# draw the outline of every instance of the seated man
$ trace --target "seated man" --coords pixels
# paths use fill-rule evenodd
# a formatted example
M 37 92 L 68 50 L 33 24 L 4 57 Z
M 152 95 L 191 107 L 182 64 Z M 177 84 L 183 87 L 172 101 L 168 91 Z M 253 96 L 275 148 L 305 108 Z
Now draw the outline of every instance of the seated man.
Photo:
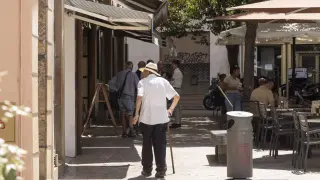
M 258 101 L 266 105 L 267 106 L 274 106 L 275 104 L 274 96 L 272 92 L 272 91 L 274 84 L 272 80 L 263 79 L 264 80 L 260 79 L 262 80 L 259 80 L 260 84 L 260 86 L 254 90 L 253 91 L 250 98 L 251 101 Z

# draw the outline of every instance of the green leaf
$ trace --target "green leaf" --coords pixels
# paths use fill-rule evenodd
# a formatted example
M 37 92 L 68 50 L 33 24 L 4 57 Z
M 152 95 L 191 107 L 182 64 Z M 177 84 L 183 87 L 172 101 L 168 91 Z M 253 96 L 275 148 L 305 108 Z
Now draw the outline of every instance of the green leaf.
M 194 33 L 201 31 L 206 27 L 215 34 L 219 34 L 219 33 L 228 29 L 236 27 L 242 24 L 228 21 L 213 21 L 207 22 L 208 19 L 212 19 L 220 16 L 231 15 L 239 12 L 233 11 L 227 11 L 226 9 L 230 7 L 236 6 L 248 3 L 248 0 L 168 0 L 169 4 L 169 19 L 161 25 L 161 30 L 166 37 L 174 37 L 178 38 L 186 36 L 190 32 Z
M 16 180 L 17 176 L 17 173 L 15 169 L 10 169 L 10 170 L 4 177 L 5 180 Z

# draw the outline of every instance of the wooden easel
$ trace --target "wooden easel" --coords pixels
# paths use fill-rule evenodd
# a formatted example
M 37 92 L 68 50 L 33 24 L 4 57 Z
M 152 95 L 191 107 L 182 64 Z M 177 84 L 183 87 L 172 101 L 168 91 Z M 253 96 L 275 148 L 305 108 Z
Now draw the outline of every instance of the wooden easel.
M 88 122 L 90 126 L 91 125 L 91 121 L 90 117 L 97 97 L 98 95 L 98 102 L 105 102 L 110 115 L 114 126 L 115 134 L 117 134 L 117 127 L 113 112 L 110 104 L 108 96 L 107 91 L 105 84 L 101 83 L 98 83 L 96 87 L 96 90 L 94 96 L 92 100 L 91 106 L 90 106 L 88 114 L 86 118 L 86 123 L 85 121 L 84 127 L 82 133 L 83 136 L 85 132 L 88 124 Z M 104 98 L 104 100 L 100 100 L 99 97 L 101 91 L 102 91 Z

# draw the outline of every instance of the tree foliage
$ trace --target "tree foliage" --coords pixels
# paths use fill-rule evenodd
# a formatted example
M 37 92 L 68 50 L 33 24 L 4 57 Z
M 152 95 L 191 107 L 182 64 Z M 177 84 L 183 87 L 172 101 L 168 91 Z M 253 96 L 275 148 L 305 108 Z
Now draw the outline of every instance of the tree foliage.
M 161 27 L 163 34 L 167 37 L 174 37 L 178 38 L 186 36 L 190 32 L 196 34 L 204 30 L 209 30 L 215 34 L 219 34 L 220 32 L 240 25 L 241 24 L 233 22 L 227 21 L 207 21 L 220 16 L 231 15 L 238 12 L 234 11 L 227 11 L 227 8 L 244 4 L 248 3 L 248 0 L 168 0 L 169 4 L 169 19 L 163 23 Z

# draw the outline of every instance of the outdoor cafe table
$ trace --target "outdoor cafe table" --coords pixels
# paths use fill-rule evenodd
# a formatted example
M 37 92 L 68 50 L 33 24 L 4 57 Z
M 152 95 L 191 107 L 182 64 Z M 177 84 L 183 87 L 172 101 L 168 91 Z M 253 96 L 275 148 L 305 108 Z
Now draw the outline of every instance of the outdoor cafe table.
M 290 112 L 296 111 L 303 112 L 311 112 L 311 109 L 309 108 L 277 108 L 276 111 L 281 113 Z M 267 108 L 267 111 L 269 112 L 272 110 L 269 108 Z
M 316 118 L 312 117 L 314 118 L 307 119 L 308 123 L 320 124 L 320 117 Z

